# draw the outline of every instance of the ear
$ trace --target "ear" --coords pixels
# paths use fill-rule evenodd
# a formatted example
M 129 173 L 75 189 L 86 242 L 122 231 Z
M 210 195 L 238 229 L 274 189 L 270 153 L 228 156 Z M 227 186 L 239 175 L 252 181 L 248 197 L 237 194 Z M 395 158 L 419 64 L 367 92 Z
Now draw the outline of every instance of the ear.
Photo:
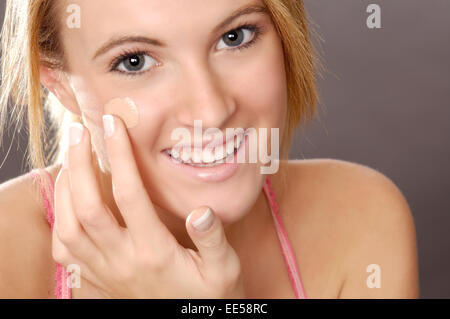
M 76 98 L 72 88 L 66 75 L 62 70 L 51 69 L 45 66 L 40 65 L 40 80 L 41 84 L 47 88 L 51 92 L 52 92 L 62 105 L 71 112 L 80 116 L 81 116 L 81 112 Z

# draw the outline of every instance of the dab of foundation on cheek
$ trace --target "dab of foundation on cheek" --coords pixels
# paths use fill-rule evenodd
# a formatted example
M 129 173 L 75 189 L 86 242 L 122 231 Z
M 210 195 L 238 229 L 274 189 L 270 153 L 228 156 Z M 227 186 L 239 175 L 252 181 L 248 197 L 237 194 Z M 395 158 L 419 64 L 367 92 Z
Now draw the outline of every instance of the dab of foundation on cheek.
M 109 101 L 104 107 L 104 114 L 110 114 L 115 115 L 121 118 L 124 122 L 127 128 L 132 128 L 138 125 L 139 121 L 139 114 L 137 106 L 131 98 L 127 97 L 128 98 L 115 98 Z

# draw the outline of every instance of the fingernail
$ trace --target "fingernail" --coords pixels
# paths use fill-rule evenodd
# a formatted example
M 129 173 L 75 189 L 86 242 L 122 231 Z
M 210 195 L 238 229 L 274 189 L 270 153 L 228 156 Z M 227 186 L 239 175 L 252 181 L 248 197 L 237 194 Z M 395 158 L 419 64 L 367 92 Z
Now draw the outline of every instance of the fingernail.
M 77 122 L 74 122 L 70 124 L 70 137 L 69 141 L 71 147 L 72 146 L 79 144 L 82 138 L 83 134 L 83 125 Z
M 206 231 L 211 228 L 211 227 L 213 223 L 213 215 L 210 209 L 208 208 L 203 214 L 195 212 L 192 216 L 193 219 L 192 224 L 196 230 L 203 232 Z
M 113 116 L 109 114 L 105 114 L 102 118 L 103 118 L 103 123 L 105 135 L 103 136 L 106 138 L 108 138 L 112 136 L 114 132 L 114 120 Z

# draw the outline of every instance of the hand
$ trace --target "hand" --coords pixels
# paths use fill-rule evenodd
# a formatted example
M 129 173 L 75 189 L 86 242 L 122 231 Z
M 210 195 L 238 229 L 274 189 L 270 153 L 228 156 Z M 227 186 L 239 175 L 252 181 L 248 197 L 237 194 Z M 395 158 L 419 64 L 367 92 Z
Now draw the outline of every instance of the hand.
M 119 225 L 109 207 L 103 202 L 100 187 L 94 171 L 89 131 L 83 127 L 80 143 L 69 147 L 67 167 L 60 170 L 55 185 L 55 219 L 52 250 L 53 258 L 65 267 L 70 264 L 80 265 L 81 276 L 97 289 L 99 294 L 111 298 L 245 298 L 242 281 L 240 261 L 236 253 L 227 241 L 221 220 L 211 211 L 212 224 L 210 228 L 202 232 L 195 229 L 192 224 L 207 207 L 201 207 L 193 211 L 186 220 L 186 229 L 199 252 L 182 247 L 159 218 L 145 189 L 134 158 L 130 141 L 123 121 L 118 117 L 113 116 L 115 129 L 113 134 L 105 139 L 111 170 L 114 199 L 126 224 L 126 228 Z

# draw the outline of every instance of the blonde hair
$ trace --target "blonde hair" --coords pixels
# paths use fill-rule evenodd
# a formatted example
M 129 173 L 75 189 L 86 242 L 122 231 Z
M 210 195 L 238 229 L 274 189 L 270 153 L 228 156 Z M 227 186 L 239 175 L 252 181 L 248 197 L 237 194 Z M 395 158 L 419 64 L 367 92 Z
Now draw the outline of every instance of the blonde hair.
M 39 64 L 55 69 L 65 69 L 64 53 L 60 40 L 59 30 L 62 22 L 59 18 L 61 12 L 59 4 L 64 1 L 44 0 L 7 0 L 4 23 L 1 34 L 2 61 L 1 66 L 0 117 L 0 143 L 2 142 L 6 119 L 9 109 L 9 103 L 12 108 L 11 117 L 16 119 L 16 127 L 21 126 L 25 118 L 23 114 L 26 108 L 29 132 L 27 162 L 31 168 L 42 168 L 61 160 L 62 140 L 63 133 L 68 124 L 73 121 L 81 122 L 81 118 L 62 107 L 56 98 L 40 84 Z M 282 160 L 287 158 L 294 128 L 304 119 L 309 119 L 314 116 L 318 98 L 316 86 L 316 68 L 320 60 L 311 41 L 309 26 L 302 0 L 264 0 L 283 44 L 286 72 L 288 103 L 288 110 L 286 116 L 286 129 L 282 133 L 282 145 L 280 155 Z M 45 114 L 49 114 L 50 124 L 46 127 Z M 55 134 L 54 138 L 47 144 L 50 133 Z

